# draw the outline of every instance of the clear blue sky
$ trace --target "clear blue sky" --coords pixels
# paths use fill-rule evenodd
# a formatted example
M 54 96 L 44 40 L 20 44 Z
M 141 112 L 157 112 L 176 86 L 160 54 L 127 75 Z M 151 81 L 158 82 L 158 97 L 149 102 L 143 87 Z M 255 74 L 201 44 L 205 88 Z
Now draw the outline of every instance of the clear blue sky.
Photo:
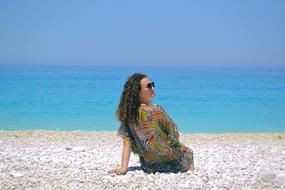
M 150 0 L 139 1 L 131 0 L 127 1 L 121 0 L 85 0 L 81 1 L 65 0 L 49 0 L 45 1 L 35 0 L 1 0 L 0 5 L 0 64 L 70 64 L 119 65 L 123 64 L 128 65 L 172 65 L 176 64 L 194 66 L 239 66 L 262 67 L 285 67 L 285 0 L 198 0 L 194 1 L 188 0 Z

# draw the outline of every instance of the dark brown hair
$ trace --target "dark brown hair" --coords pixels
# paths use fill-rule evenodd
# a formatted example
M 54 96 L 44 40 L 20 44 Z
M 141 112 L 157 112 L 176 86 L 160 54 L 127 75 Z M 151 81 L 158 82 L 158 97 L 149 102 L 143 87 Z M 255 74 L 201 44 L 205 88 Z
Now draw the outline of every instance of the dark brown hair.
M 128 77 L 128 79 L 124 85 L 123 91 L 122 91 L 119 104 L 116 113 L 116 115 L 119 121 L 130 122 L 136 121 L 136 120 L 138 116 L 138 110 L 140 106 L 140 101 L 139 94 L 141 90 L 141 86 L 140 82 L 143 78 L 148 77 L 144 74 L 140 73 L 134 73 L 134 74 Z

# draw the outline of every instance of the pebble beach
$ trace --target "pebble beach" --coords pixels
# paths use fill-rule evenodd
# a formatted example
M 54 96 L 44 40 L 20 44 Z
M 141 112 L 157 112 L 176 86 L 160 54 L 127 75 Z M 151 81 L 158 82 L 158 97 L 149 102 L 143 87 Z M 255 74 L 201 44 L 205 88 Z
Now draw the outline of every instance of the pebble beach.
M 138 156 L 131 153 L 128 172 L 124 175 L 108 174 L 108 170 L 120 166 L 122 147 L 122 139 L 118 137 L 116 132 L 56 131 L 42 131 L 38 130 L 28 131 L 5 131 L 0 131 L 0 190 L 13 189 L 130 189 L 172 189 L 285 189 L 285 133 L 244 133 L 222 134 L 181 134 L 180 139 L 183 143 L 192 149 L 194 153 L 194 171 L 189 171 L 185 173 L 164 173 L 146 174 L 141 170 Z

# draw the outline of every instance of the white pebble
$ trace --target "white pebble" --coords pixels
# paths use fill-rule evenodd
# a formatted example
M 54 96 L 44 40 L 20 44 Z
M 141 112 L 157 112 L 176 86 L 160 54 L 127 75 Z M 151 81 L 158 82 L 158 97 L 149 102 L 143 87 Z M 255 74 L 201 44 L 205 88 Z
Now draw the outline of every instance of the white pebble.
M 11 176 L 15 178 L 18 178 L 24 176 L 24 174 L 19 172 L 14 171 L 10 173 Z
M 78 152 L 85 152 L 86 150 L 86 148 L 84 147 L 75 147 L 74 146 L 73 151 Z
M 265 171 L 261 171 L 258 175 L 260 180 L 264 180 L 266 182 L 273 182 L 273 181 L 276 176 L 274 172 L 275 171 L 269 170 Z
M 185 181 L 183 182 L 182 182 L 177 186 L 181 189 L 187 189 L 191 187 L 190 185 L 190 181 Z
M 275 179 L 276 181 L 280 182 L 285 183 L 285 173 L 280 173 L 282 174 L 278 174 Z

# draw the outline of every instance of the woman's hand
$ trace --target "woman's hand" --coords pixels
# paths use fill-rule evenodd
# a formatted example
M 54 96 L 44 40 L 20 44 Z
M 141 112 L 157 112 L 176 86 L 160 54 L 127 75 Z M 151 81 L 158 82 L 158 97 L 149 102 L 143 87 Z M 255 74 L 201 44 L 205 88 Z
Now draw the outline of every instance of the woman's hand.
M 181 150 L 183 153 L 187 153 L 188 152 L 188 148 L 181 142 L 180 141 Z
M 117 168 L 113 169 L 107 172 L 110 174 L 113 174 L 114 173 L 118 175 L 123 175 L 127 173 L 128 168 Z
M 128 139 L 124 139 L 123 146 L 122 157 L 121 166 L 120 168 L 116 168 L 109 171 L 108 172 L 109 174 L 113 174 L 114 173 L 118 175 L 123 175 L 127 172 L 128 168 L 128 164 L 130 156 L 131 148 L 131 141 Z

